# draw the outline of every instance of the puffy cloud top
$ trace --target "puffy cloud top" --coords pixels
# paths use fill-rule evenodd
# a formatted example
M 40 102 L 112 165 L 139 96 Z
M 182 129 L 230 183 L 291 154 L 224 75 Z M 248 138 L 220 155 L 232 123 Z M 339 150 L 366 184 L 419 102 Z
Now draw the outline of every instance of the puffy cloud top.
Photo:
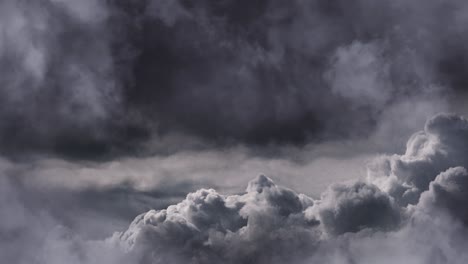
M 377 186 L 359 182 L 349 186 L 341 184 L 332 186 L 323 194 L 322 199 L 312 210 L 316 212 L 326 231 L 331 234 L 342 234 L 348 232 L 355 232 L 367 228 L 371 228 L 379 230 L 386 230 L 391 229 L 397 226 L 400 220 L 400 214 L 399 207 L 394 204 L 393 199 L 379 189 Z
M 419 208 L 426 211 L 432 209 L 441 210 L 447 212 L 452 215 L 457 219 L 461 221 L 466 225 L 468 225 L 468 212 L 466 209 L 466 205 L 468 202 L 468 173 L 466 169 L 462 167 L 455 167 L 457 168 L 452 168 L 438 175 L 434 181 L 430 185 L 429 190 L 421 195 L 421 199 L 418 205 Z
M 249 182 L 244 193 L 224 195 L 212 189 L 203 189 L 190 193 L 180 202 L 159 210 L 151 210 L 138 216 L 124 232 L 117 233 L 109 239 L 94 241 L 82 238 L 67 228 L 55 228 L 55 217 L 29 208 L 18 194 L 22 186 L 15 183 L 14 178 L 4 183 L 0 208 L 7 215 L 0 220 L 0 238 L 5 238 L 0 247 L 0 255 L 14 263 L 110 263 L 139 263 L 143 264 L 172 263 L 194 263 L 198 264 L 219 263 L 335 263 L 339 264 L 358 263 L 466 263 L 468 255 L 465 251 L 468 244 L 468 215 L 464 209 L 467 202 L 468 175 L 466 168 L 467 120 L 458 116 L 445 114 L 436 116 L 428 121 L 424 130 L 415 134 L 409 139 L 406 152 L 402 155 L 382 156 L 370 167 L 368 178 L 353 182 L 331 185 L 318 200 L 277 185 L 268 177 L 260 176 Z M 47 237 L 47 243 L 39 247 L 35 246 L 43 237 Z M 10 165 L 5 164 L 3 173 L 15 171 Z M 27 219 L 36 219 L 32 224 Z
M 452 114 L 439 114 L 427 121 L 424 131 L 416 133 L 408 140 L 406 154 L 380 157 L 370 168 L 369 172 L 370 180 L 374 182 L 394 197 L 397 201 L 403 205 L 417 203 L 420 194 L 424 191 L 428 190 L 430 182 L 434 180 L 438 174 L 452 167 L 459 166 L 468 167 L 468 120 L 462 117 Z
M 435 251 L 432 261 L 437 264 L 456 259 L 457 254 L 461 254 L 459 247 L 448 249 L 444 246 L 456 238 L 460 245 L 468 244 L 465 238 L 455 235 L 467 232 L 468 216 L 464 207 L 467 201 L 468 173 L 464 167 L 453 167 L 468 165 L 463 155 L 468 139 L 468 120 L 454 115 L 436 115 L 427 122 L 424 130 L 413 135 L 409 140 L 405 154 L 380 157 L 370 168 L 367 181 L 333 185 L 317 200 L 277 185 L 269 178 L 262 175 L 249 182 L 245 192 L 237 195 L 222 195 L 212 189 L 202 189 L 190 194 L 181 202 L 162 210 L 152 210 L 137 217 L 125 232 L 115 234 L 112 240 L 137 256 L 139 263 L 282 263 L 289 261 L 305 264 L 309 260 L 337 263 L 375 262 L 375 253 L 369 252 L 368 247 L 388 247 L 388 243 L 408 243 L 405 241 L 428 240 L 420 231 L 429 228 L 441 230 L 433 235 L 441 238 L 431 244 Z M 399 251 L 401 259 L 411 259 L 403 248 L 394 248 Z M 414 263 L 426 263 L 428 258 L 418 256 L 414 258 Z M 428 249 L 422 246 L 413 249 L 423 256 Z M 447 237 L 447 233 L 454 234 L 454 239 Z M 355 253 L 347 252 L 354 247 Z
M 212 189 L 203 189 L 190 194 L 180 203 L 159 211 L 152 210 L 137 217 L 126 232 L 114 235 L 114 239 L 123 243 L 129 252 L 142 252 L 140 262 L 145 263 L 182 263 L 186 262 L 195 263 L 281 263 L 287 260 L 299 261 L 309 254 L 326 237 L 356 232 L 366 229 L 377 230 L 388 230 L 396 227 L 400 222 L 400 208 L 393 203 L 392 198 L 373 185 L 361 182 L 351 185 L 336 185 L 330 188 L 319 201 L 314 202 L 312 198 L 274 184 L 272 180 L 264 176 L 260 176 L 250 182 L 244 194 L 227 196 L 221 195 Z
M 313 204 L 312 199 L 304 195 L 298 194 L 288 189 L 277 186 L 268 177 L 260 176 L 248 184 L 247 192 L 241 195 L 224 196 L 211 189 L 203 189 L 188 195 L 185 200 L 178 204 L 170 206 L 166 209 L 158 211 L 153 210 L 137 217 L 126 232 L 122 233 L 119 237 L 131 251 L 143 251 L 142 263 L 165 263 L 169 261 L 173 263 L 185 263 L 189 261 L 196 263 L 265 263 L 269 261 L 280 261 L 291 250 L 304 255 L 316 240 L 317 232 L 313 227 L 317 225 L 317 221 L 309 219 L 304 214 L 305 209 Z

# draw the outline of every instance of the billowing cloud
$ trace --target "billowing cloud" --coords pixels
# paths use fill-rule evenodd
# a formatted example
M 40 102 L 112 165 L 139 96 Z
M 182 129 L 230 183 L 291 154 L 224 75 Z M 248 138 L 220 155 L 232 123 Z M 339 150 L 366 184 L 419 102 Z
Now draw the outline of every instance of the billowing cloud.
M 401 219 L 401 215 L 400 209 L 389 195 L 381 191 L 377 186 L 368 184 L 361 182 L 350 185 L 334 185 L 328 189 L 314 207 L 310 209 L 310 214 L 317 214 L 318 218 L 326 232 L 332 235 L 341 234 L 349 232 L 357 232 L 364 229 L 389 230 L 396 228 L 399 224 Z
M 212 189 L 202 189 L 190 193 L 180 202 L 167 207 L 159 205 L 157 200 L 147 200 L 147 206 L 153 202 L 157 208 L 137 216 L 127 229 L 108 238 L 88 235 L 80 229 L 87 226 L 68 225 L 61 213 L 33 202 L 41 195 L 24 192 L 32 189 L 13 176 L 20 171 L 13 162 L 3 161 L 1 165 L 2 185 L 0 209 L 7 214 L 0 221 L 0 234 L 3 240 L 0 253 L 2 257 L 16 263 L 99 263 L 266 263 L 307 263 L 320 261 L 330 263 L 389 263 L 395 260 L 413 263 L 463 263 L 468 257 L 464 249 L 468 244 L 467 216 L 463 207 L 466 202 L 466 160 L 463 155 L 468 136 L 467 120 L 457 115 L 441 114 L 429 119 L 424 130 L 413 135 L 409 140 L 405 154 L 379 157 L 369 170 L 369 177 L 332 185 L 317 199 L 312 198 L 276 184 L 267 176 L 260 176 L 249 182 L 244 192 L 224 195 Z M 115 225 L 115 220 L 108 218 L 95 218 L 96 228 Z M 91 221 L 83 215 L 74 215 L 79 220 Z M 407 200 L 406 192 L 413 195 L 415 200 Z M 35 245 L 46 237 L 46 243 Z M 88 191 L 78 195 L 91 195 Z M 432 230 L 430 236 L 426 230 Z
M 100 263 L 257 263 L 468 263 L 468 217 L 465 211 L 468 161 L 468 120 L 456 114 L 433 114 L 441 112 L 467 112 L 468 58 L 468 3 L 461 0 L 372 1 L 368 0 L 221 0 L 81 0 L 4 0 L 0 2 L 0 216 L 0 259 L 19 264 Z M 364 166 L 371 159 L 366 175 Z
M 129 252 L 138 253 L 140 263 L 211 263 L 215 262 L 232 263 L 282 263 L 286 261 L 297 263 L 318 260 L 334 263 L 370 263 L 379 260 L 383 263 L 390 261 L 390 256 L 385 256 L 384 249 L 390 243 L 402 243 L 393 247 L 397 259 L 406 260 L 412 263 L 442 263 L 460 263 L 468 257 L 461 246 L 449 247 L 447 243 L 457 240 L 460 245 L 468 245 L 468 240 L 459 235 L 449 237 L 456 233 L 463 234 L 468 232 L 466 224 L 467 216 L 463 207 L 467 201 L 466 192 L 468 175 L 463 167 L 450 168 L 455 164 L 464 165 L 465 159 L 461 154 L 468 139 L 468 121 L 456 115 L 437 115 L 428 121 L 424 130 L 411 137 L 405 154 L 381 158 L 376 162 L 396 164 L 385 173 L 377 174 L 375 166 L 370 169 L 371 176 L 366 182 L 360 181 L 333 185 L 316 200 L 277 185 L 270 179 L 262 175 L 250 182 L 245 192 L 238 195 L 222 195 L 211 189 L 202 189 L 188 195 L 185 200 L 162 210 L 153 210 L 137 217 L 126 232 L 115 234 L 111 241 L 121 245 Z M 395 191 L 396 186 L 415 196 L 414 205 L 402 202 L 407 193 Z M 427 228 L 437 228 L 433 242 L 426 241 L 429 237 L 420 232 Z M 412 243 L 423 243 L 409 250 L 404 248 Z M 432 256 L 428 257 L 428 250 L 433 250 Z M 387 188 L 391 182 L 393 188 Z
M 379 186 L 396 198 L 399 203 L 404 204 L 413 203 L 417 203 L 420 193 L 428 189 L 429 185 L 436 177 L 440 173 L 452 167 L 459 166 L 468 167 L 468 161 L 466 153 L 467 149 L 468 121 L 464 118 L 456 115 L 444 114 L 440 114 L 432 118 L 426 123 L 424 131 L 419 132 L 413 135 L 408 141 L 406 151 L 404 155 L 399 155 L 385 156 L 376 160 L 370 170 L 369 177 L 374 178 Z
M 224 196 L 211 189 L 203 189 L 188 195 L 184 201 L 160 211 L 151 211 L 137 217 L 126 232 L 119 235 L 119 239 L 123 240 L 130 250 L 143 251 L 142 263 L 163 263 L 167 262 L 178 263 L 190 262 L 199 263 L 212 263 L 216 262 L 233 263 L 263 263 L 268 261 L 281 262 L 286 255 L 291 251 L 304 254 L 313 246 L 314 238 L 317 234 L 313 227 L 319 223 L 315 220 L 306 218 L 304 210 L 313 204 L 312 199 L 276 185 L 268 177 L 261 176 L 249 183 L 245 194 L 240 195 Z
M 431 182 L 429 190 L 423 193 L 417 208 L 427 212 L 435 211 L 435 213 L 450 214 L 466 225 L 468 225 L 468 214 L 464 207 L 468 201 L 468 197 L 466 189 L 468 188 L 468 174 L 465 168 L 461 167 L 454 167 L 438 175 L 435 180 Z

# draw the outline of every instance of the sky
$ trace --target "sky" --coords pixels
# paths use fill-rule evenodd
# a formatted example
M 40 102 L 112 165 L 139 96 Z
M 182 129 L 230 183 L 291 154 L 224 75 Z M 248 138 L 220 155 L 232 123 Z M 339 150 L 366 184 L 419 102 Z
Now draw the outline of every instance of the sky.
M 61 264 L 66 263 L 204 264 L 323 263 L 339 264 L 370 263 L 467 263 L 468 215 L 466 211 L 468 179 L 468 79 L 468 2 L 460 0 L 288 0 L 0 0 L 0 258 L 9 263 Z

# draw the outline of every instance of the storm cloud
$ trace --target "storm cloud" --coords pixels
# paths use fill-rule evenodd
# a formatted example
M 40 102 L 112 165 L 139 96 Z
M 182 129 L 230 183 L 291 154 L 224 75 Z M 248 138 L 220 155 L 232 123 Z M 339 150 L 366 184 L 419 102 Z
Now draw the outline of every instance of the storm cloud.
M 110 1 L 88 0 L 78 2 L 63 0 L 19 1 L 4 0 L 2 4 L 0 59 L 2 70 L 0 143 L 5 154 L 46 153 L 84 159 L 109 158 L 118 155 L 144 155 L 165 152 L 169 149 L 188 149 L 241 144 L 256 145 L 317 143 L 331 140 L 362 139 L 383 131 L 382 127 L 399 125 L 404 132 L 403 138 L 415 130 L 414 120 L 420 122 L 436 112 L 449 110 L 459 104 L 449 103 L 465 97 L 466 55 L 465 43 L 466 30 L 466 3 L 457 0 L 420 2 L 392 1 L 328 1 L 318 0 L 281 2 L 273 0 L 181 1 L 156 0 Z M 426 111 L 406 115 L 399 113 L 400 108 L 408 103 Z M 392 122 L 396 115 L 404 116 L 402 123 Z
M 362 0 L 250 0 L 0 0 L 0 259 L 19 264 L 176 263 L 328 263 L 339 264 L 366 263 L 468 263 L 468 214 L 464 208 L 468 200 L 468 143 L 467 70 L 468 3 L 461 0 L 380 1 Z

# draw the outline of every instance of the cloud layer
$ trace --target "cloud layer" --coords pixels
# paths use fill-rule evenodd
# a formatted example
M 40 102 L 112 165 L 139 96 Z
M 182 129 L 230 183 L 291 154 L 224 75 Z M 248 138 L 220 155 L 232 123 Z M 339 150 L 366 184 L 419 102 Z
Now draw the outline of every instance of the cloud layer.
M 173 263 L 347 263 L 468 263 L 468 215 L 464 208 L 468 200 L 468 120 L 461 116 L 436 112 L 467 112 L 468 3 L 461 0 L 385 0 L 381 1 L 363 0 L 216 0 L 1 0 L 0 7 L 0 216 L 0 259 L 16 264 Z
M 435 112 L 465 107 L 458 104 L 446 104 L 458 98 L 465 98 L 467 52 L 465 47 L 467 3 L 461 0 L 412 2 L 400 1 L 352 1 L 297 0 L 285 2 L 274 0 L 240 1 L 132 0 L 96 1 L 46 0 L 21 2 L 6 0 L 1 3 L 2 17 L 0 56 L 1 77 L 0 140 L 2 152 L 7 155 L 42 152 L 77 158 L 107 158 L 117 155 L 149 154 L 166 150 L 169 146 L 180 149 L 225 145 L 303 144 L 323 141 L 361 138 L 371 135 L 383 126 L 399 126 L 394 132 L 415 127 L 414 120 L 423 120 Z M 427 111 L 401 115 L 401 107 L 409 103 Z M 170 143 L 148 146 L 148 142 L 169 140 L 179 137 L 177 147 Z M 401 123 L 391 122 L 400 116 L 405 117 Z

